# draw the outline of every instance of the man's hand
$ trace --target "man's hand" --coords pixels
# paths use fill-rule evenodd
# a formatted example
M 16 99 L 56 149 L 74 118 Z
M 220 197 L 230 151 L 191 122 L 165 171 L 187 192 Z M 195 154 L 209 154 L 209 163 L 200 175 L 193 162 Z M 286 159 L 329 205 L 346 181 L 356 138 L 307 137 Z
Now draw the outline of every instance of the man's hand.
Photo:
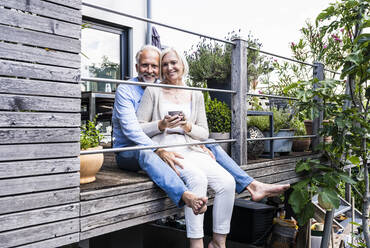
M 211 157 L 212 159 L 216 160 L 216 159 L 213 153 L 204 145 L 200 145 L 200 146 L 203 150 L 204 152 L 208 153 Z
M 178 176 L 180 176 L 180 174 L 178 170 L 176 169 L 175 165 L 179 166 L 182 170 L 183 169 L 183 165 L 175 158 L 184 158 L 183 156 L 175 152 L 173 152 L 167 151 L 162 148 L 160 148 L 155 151 L 155 153 L 165 162 L 175 171 Z

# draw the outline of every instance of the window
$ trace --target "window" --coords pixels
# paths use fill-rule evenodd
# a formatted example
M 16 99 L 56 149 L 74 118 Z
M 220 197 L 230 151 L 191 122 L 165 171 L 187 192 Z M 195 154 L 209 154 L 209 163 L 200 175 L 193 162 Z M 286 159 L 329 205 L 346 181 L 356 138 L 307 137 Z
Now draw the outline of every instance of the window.
M 94 77 L 116 79 L 122 79 L 130 76 L 129 70 L 128 49 L 128 28 L 120 27 L 120 28 L 115 25 L 108 26 L 106 23 L 102 24 L 91 18 L 84 18 L 84 23 L 82 31 L 81 48 L 82 53 L 81 60 L 81 70 L 82 77 Z M 89 82 L 83 84 L 82 91 L 103 92 L 111 92 L 116 90 L 116 84 Z

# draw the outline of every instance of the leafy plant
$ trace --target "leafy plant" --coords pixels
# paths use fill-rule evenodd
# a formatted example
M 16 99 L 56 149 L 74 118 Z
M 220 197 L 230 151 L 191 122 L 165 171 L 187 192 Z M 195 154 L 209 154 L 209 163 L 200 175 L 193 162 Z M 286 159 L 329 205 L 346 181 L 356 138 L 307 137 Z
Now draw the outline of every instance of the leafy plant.
M 370 202 L 369 182 L 370 132 L 370 87 L 367 81 L 370 79 L 369 66 L 370 55 L 369 51 L 370 43 L 370 34 L 361 32 L 370 26 L 368 18 L 370 7 L 369 1 L 355 0 L 346 1 L 342 0 L 332 4 L 316 18 L 316 24 L 326 21 L 321 30 L 327 35 L 332 35 L 339 30 L 343 30 L 344 35 L 341 40 L 342 44 L 343 57 L 337 61 L 342 69 L 341 80 L 325 80 L 321 81 L 315 80 L 306 81 L 296 85 L 297 95 L 303 102 L 300 107 L 313 109 L 316 117 L 321 111 L 330 116 L 334 116 L 334 121 L 324 126 L 320 131 L 321 135 L 333 137 L 331 145 L 321 144 L 318 148 L 324 152 L 328 160 L 328 169 L 319 161 L 312 162 L 317 170 L 309 170 L 310 164 L 304 163 L 299 163 L 296 169 L 301 171 L 305 170 L 310 173 L 309 177 L 293 186 L 293 190 L 291 204 L 301 196 L 304 186 L 308 182 L 321 193 L 324 201 L 333 203 L 335 207 L 338 200 L 337 184 L 342 180 L 348 183 L 354 183 L 353 180 L 332 173 L 341 171 L 347 164 L 352 164 L 358 167 L 360 171 L 364 171 L 363 181 L 364 181 L 362 221 L 366 247 L 370 247 L 369 224 Z M 301 218 L 306 216 L 304 207 L 300 207 L 308 202 L 306 196 L 303 201 L 293 208 L 296 212 L 301 214 Z M 349 93 L 340 92 L 333 95 L 333 87 L 340 87 Z M 330 194 L 323 194 L 323 189 L 328 188 Z M 323 181 L 319 178 L 325 176 L 327 180 Z M 319 103 L 317 99 L 322 99 L 323 103 Z M 314 83 L 318 87 L 311 87 Z
M 285 112 L 282 110 L 278 110 L 277 108 L 273 108 L 272 110 L 273 114 L 274 126 L 274 132 L 276 133 L 281 129 L 291 128 L 291 119 L 290 114 Z M 262 131 L 268 131 L 270 127 L 269 118 L 268 116 L 248 116 L 247 119 L 247 126 L 254 126 L 256 127 Z
M 231 44 L 221 43 L 203 38 L 198 43 L 194 49 L 193 47 L 187 52 L 185 52 L 185 56 L 189 64 L 189 74 L 190 78 L 193 82 L 193 86 L 199 86 L 212 80 L 219 82 L 224 82 L 231 77 L 231 58 L 232 46 Z M 258 50 L 262 45 L 258 39 L 253 38 L 250 33 L 247 38 L 249 48 L 250 47 L 255 49 L 253 50 L 249 50 L 247 59 L 248 61 L 248 82 L 257 82 L 258 77 L 262 74 L 267 73 L 271 71 L 270 60 L 268 60 L 266 56 L 260 55 Z M 224 39 L 231 40 L 239 36 L 234 30 Z
M 290 128 L 294 129 L 295 131 L 294 136 L 302 136 L 307 134 L 305 126 L 303 121 L 299 120 L 299 118 L 298 117 L 294 117 L 290 122 Z
M 313 217 L 314 211 L 314 206 L 311 201 L 312 197 L 319 194 L 320 201 L 325 205 L 335 209 L 339 207 L 340 201 L 337 196 L 339 193 L 337 187 L 337 183 L 341 180 L 348 183 L 355 183 L 349 176 L 339 169 L 331 167 L 325 163 L 321 163 L 321 161 L 314 159 L 308 159 L 306 160 L 302 160 L 297 163 L 295 171 L 305 179 L 292 186 L 293 191 L 289 198 L 289 204 L 292 206 L 293 210 L 297 215 L 297 219 L 300 226 L 303 226 L 309 219 Z
M 96 120 L 97 116 L 96 116 L 93 121 L 88 120 L 87 123 L 81 126 L 80 139 L 80 149 L 84 149 L 96 147 L 99 145 L 100 141 L 103 137 L 103 136 L 100 132 L 96 124 Z
M 210 132 L 219 132 L 223 133 L 232 131 L 231 130 L 231 112 L 227 104 L 216 99 L 211 100 L 209 98 L 206 102 L 205 106 L 208 124 L 208 126 L 210 130 Z

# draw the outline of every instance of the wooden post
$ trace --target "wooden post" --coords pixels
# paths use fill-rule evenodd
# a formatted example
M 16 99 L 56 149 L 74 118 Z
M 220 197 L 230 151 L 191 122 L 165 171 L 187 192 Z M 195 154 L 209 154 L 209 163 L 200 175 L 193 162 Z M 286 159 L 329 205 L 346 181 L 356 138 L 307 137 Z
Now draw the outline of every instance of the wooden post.
M 232 53 L 231 76 L 231 89 L 238 92 L 232 96 L 231 108 L 232 116 L 232 124 L 231 137 L 237 141 L 231 145 L 231 154 L 233 159 L 240 165 L 247 164 L 247 124 L 246 120 L 247 114 L 247 94 L 249 87 L 247 76 L 247 41 L 238 38 L 233 40 L 235 43 Z
M 313 78 L 317 78 L 319 81 L 324 80 L 324 66 L 322 63 L 318 62 L 314 62 L 313 73 Z M 312 126 L 313 131 L 313 135 L 318 135 L 319 128 L 321 127 L 323 118 L 323 111 L 319 110 L 319 116 L 315 115 L 313 121 L 313 128 Z M 312 148 L 314 152 L 320 142 L 322 142 L 322 137 L 316 136 L 318 137 L 313 138 L 312 141 Z M 315 100 L 317 100 L 318 104 L 322 105 L 322 100 L 315 96 Z M 319 87 L 317 83 L 316 83 L 312 86 L 315 88 Z

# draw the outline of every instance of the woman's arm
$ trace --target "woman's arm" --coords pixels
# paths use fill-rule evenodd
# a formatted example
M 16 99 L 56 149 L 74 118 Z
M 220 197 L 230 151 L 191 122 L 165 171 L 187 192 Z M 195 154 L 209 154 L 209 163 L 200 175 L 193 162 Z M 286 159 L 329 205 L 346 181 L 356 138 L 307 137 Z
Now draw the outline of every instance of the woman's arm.
M 204 98 L 202 93 L 197 91 L 195 95 L 196 97 L 196 108 L 196 118 L 195 123 L 191 123 L 191 131 L 186 133 L 191 137 L 191 138 L 202 141 L 208 139 L 209 133 L 206 115 L 205 109 Z
M 139 122 L 144 133 L 150 137 L 151 137 L 161 132 L 158 127 L 158 120 L 153 120 L 153 111 L 155 106 L 154 105 L 154 97 L 152 93 L 153 89 L 152 90 L 149 86 L 145 91 L 143 95 L 138 109 L 136 114 Z

